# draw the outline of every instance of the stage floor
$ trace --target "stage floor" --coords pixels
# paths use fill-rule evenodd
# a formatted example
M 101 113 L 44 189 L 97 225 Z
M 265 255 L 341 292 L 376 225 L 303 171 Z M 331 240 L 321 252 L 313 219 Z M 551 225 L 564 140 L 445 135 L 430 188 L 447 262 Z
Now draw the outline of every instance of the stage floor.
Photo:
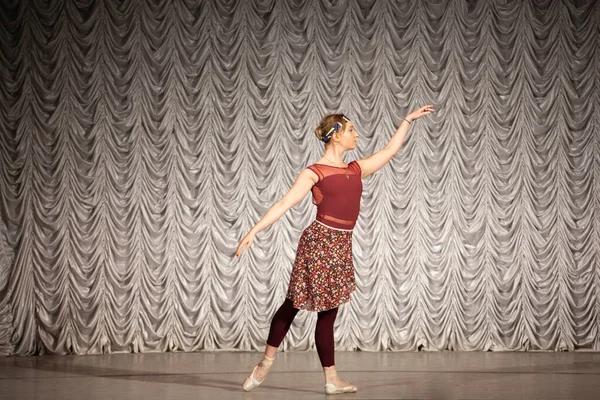
M 287 400 L 332 398 L 343 399 L 594 399 L 600 399 L 600 353 L 540 353 L 434 352 L 402 353 L 336 352 L 336 363 L 342 377 L 358 386 L 359 393 L 334 396 L 325 396 L 323 387 L 324 382 L 316 352 L 280 352 L 270 373 L 262 386 L 249 393 L 242 392 L 241 383 L 260 358 L 259 353 L 227 352 L 198 353 L 123 354 L 83 356 L 0 357 L 0 399 L 72 399 L 81 400 L 104 399 L 283 399 Z

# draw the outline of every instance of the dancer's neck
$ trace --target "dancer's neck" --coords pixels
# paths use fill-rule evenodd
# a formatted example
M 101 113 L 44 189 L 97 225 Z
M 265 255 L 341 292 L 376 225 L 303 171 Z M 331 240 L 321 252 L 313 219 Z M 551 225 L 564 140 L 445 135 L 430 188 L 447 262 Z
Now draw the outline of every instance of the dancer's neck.
M 334 149 L 327 149 L 323 157 L 324 158 L 330 162 L 337 165 L 338 166 L 344 166 L 345 164 L 343 157 L 343 151 L 338 150 Z

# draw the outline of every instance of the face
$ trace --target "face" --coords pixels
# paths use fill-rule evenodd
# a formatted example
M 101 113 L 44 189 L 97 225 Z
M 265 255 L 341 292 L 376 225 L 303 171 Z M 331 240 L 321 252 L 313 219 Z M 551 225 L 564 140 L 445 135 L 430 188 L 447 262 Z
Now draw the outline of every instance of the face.
M 338 144 L 341 145 L 344 150 L 351 150 L 356 148 L 356 144 L 359 134 L 355 131 L 354 126 L 352 122 L 347 122 L 345 126 L 345 130 L 341 133 L 336 134 L 338 140 L 337 141 Z

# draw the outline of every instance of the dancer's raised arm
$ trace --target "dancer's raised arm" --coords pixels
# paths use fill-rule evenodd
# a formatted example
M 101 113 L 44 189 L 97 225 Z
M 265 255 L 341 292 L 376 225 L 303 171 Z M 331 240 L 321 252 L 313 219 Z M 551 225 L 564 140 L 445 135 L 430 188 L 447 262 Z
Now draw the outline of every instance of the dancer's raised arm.
M 423 116 L 435 111 L 433 105 L 428 105 L 417 110 L 411 113 L 404 119 L 399 127 L 384 149 L 377 152 L 366 158 L 357 161 L 361 168 L 363 178 L 375 172 L 380 169 L 395 156 L 403 144 L 410 125 L 413 121 Z
M 252 245 L 255 235 L 259 232 L 265 229 L 274 223 L 291 208 L 298 203 L 310 192 L 312 187 L 318 180 L 317 174 L 308 169 L 304 169 L 299 175 L 290 190 L 277 202 L 271 207 L 263 217 L 240 242 L 236 251 L 236 257 L 239 257 L 244 249 L 248 249 Z

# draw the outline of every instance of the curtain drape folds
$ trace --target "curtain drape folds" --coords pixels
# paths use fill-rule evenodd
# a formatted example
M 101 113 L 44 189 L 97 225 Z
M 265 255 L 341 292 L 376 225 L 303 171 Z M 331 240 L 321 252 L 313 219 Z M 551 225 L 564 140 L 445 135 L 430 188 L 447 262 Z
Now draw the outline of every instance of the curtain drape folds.
M 13 324 L 12 309 L 10 301 L 11 297 L 9 290 L 9 277 L 13 260 L 14 254 L 8 243 L 8 232 L 2 219 L 0 217 L 0 356 L 10 355 L 13 351 L 13 346 L 11 342 L 11 337 L 13 333 Z M 0 216 L 2 213 L 2 208 L 0 208 Z
M 348 162 L 383 148 L 406 114 L 421 105 L 434 104 L 439 111 L 412 124 L 406 143 L 389 165 L 364 181 L 364 192 L 353 244 L 358 288 L 335 322 L 338 350 L 600 350 L 600 7 L 596 1 L 486 1 L 240 0 L 71 1 L 9 0 L 0 2 L 0 203 L 4 209 L 0 229 L 0 354 L 70 354 L 231 349 L 258 350 L 265 344 L 270 319 L 284 298 L 298 239 L 316 212 L 308 197 L 257 238 L 251 250 L 240 259 L 232 257 L 239 240 L 291 186 L 297 174 L 320 157 L 322 149 L 312 130 L 326 112 L 343 112 L 353 120 L 361 137 Z M 300 312 L 281 348 L 300 350 L 314 349 L 314 314 Z

